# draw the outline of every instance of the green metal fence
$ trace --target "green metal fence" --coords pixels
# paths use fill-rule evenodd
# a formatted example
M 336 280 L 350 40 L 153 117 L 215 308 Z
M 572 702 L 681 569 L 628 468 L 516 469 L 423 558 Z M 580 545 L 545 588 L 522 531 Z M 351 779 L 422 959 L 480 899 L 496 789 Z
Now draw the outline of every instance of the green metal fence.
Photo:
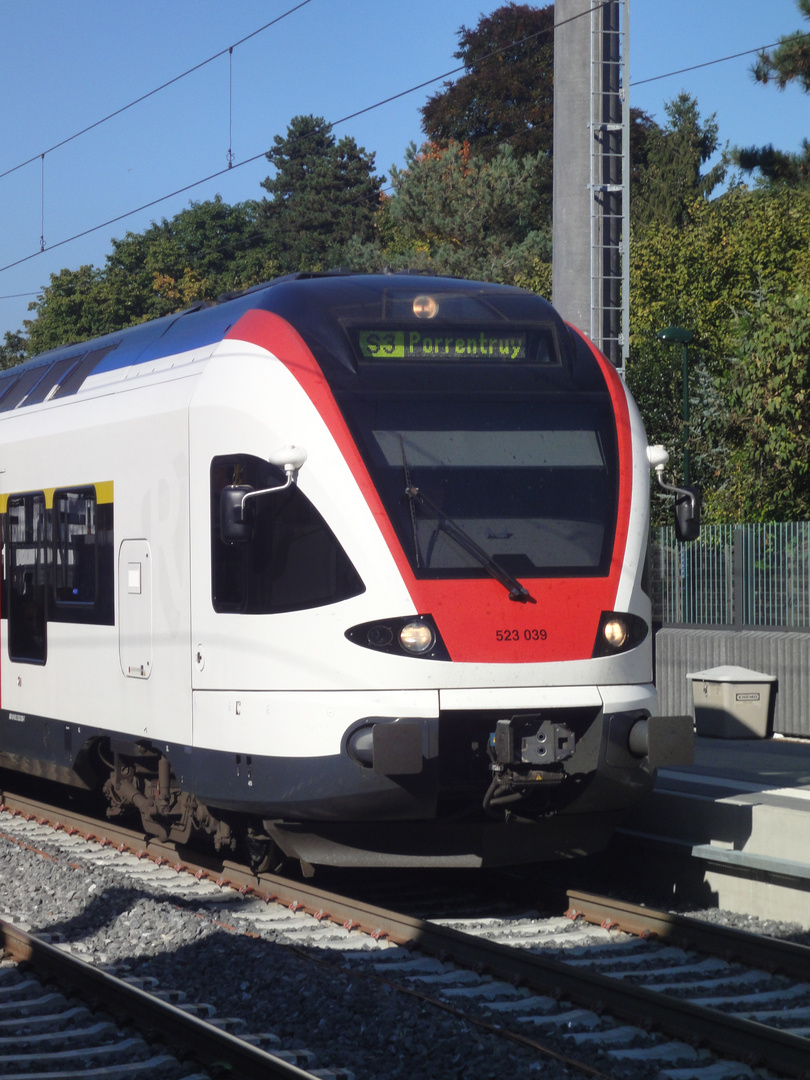
M 693 625 L 787 629 L 810 629 L 810 522 L 702 526 L 700 539 L 690 544 L 677 543 L 673 528 L 658 528 L 653 535 L 652 562 L 654 621 L 666 625 Z

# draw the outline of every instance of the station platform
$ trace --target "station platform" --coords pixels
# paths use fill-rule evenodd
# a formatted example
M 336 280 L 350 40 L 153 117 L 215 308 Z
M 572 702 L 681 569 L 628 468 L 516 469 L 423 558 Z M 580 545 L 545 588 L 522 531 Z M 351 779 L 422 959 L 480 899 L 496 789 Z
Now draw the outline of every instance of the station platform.
M 625 870 L 642 855 L 646 880 L 652 874 L 655 884 L 676 902 L 795 922 L 810 930 L 810 740 L 775 737 L 759 739 L 697 738 L 693 765 L 659 770 L 654 792 L 626 818 L 611 849 Z

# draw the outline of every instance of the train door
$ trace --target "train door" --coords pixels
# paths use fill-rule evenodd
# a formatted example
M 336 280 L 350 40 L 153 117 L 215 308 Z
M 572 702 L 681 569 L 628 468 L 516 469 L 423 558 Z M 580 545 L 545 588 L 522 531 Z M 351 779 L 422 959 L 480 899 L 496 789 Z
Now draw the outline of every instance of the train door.
M 119 592 L 119 651 L 121 670 L 127 678 L 148 679 L 152 671 L 152 567 L 150 544 L 144 539 L 131 539 L 122 542 L 119 551 L 118 570 Z
M 7 507 L 8 542 L 7 555 L 11 563 L 6 569 L 8 584 L 8 645 L 10 659 L 17 661 L 44 664 L 47 658 L 47 586 L 46 508 L 44 493 L 30 493 L 9 497 Z

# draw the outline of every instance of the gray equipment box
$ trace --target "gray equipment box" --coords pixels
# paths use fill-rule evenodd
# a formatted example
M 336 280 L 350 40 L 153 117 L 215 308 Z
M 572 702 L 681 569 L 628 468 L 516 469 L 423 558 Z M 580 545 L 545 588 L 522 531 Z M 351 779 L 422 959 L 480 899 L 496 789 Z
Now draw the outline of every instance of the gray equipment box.
M 772 736 L 777 680 L 774 676 L 735 666 L 728 665 L 686 675 L 692 680 L 696 731 L 699 736 L 732 739 L 768 738 Z

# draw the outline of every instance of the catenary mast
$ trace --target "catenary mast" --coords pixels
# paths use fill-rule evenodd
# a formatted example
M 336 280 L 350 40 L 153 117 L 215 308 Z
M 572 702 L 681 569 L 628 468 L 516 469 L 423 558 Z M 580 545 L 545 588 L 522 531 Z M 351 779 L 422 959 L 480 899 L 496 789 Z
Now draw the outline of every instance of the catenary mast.
M 623 369 L 627 357 L 629 330 L 629 265 L 627 240 L 629 236 L 629 0 L 608 0 L 598 5 L 592 0 L 557 0 L 555 7 L 555 61 L 553 221 L 553 300 L 565 318 L 588 334 L 616 366 Z

